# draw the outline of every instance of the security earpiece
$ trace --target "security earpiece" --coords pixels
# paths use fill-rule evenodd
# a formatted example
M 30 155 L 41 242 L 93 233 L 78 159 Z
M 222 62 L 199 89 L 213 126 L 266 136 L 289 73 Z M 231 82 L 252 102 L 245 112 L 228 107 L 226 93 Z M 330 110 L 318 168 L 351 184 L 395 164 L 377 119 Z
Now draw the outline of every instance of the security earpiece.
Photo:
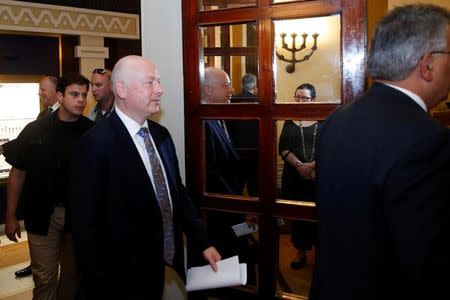
M 433 68 L 431 64 L 429 64 L 426 66 L 428 70 L 432 70 Z

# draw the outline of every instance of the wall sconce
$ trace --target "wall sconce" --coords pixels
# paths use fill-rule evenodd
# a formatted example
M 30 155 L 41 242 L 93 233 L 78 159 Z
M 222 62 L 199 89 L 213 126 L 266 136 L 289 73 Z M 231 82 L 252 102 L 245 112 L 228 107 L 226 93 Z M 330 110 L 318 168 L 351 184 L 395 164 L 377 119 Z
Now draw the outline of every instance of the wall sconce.
M 286 59 L 283 55 L 276 52 L 277 57 L 281 60 L 290 63 L 290 64 L 286 66 L 286 71 L 289 73 L 293 73 L 295 70 L 295 64 L 302 62 L 309 59 L 317 49 L 317 37 L 320 35 L 317 33 L 311 34 L 314 40 L 314 44 L 311 48 L 311 52 L 303 57 L 302 59 L 298 60 L 295 58 L 296 53 L 301 51 L 306 48 L 306 39 L 308 34 L 304 33 L 302 34 L 303 42 L 300 48 L 296 48 L 296 41 L 297 33 L 291 33 L 292 41 L 292 46 L 290 49 L 285 41 L 287 35 L 283 31 L 280 35 L 282 41 L 282 48 L 290 52 L 291 52 L 291 59 Z

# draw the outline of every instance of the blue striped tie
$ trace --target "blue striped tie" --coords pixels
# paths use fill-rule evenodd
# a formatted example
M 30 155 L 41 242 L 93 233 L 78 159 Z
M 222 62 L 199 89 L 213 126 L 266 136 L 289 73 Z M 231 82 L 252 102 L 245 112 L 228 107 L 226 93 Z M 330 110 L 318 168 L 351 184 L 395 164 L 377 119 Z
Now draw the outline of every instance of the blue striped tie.
M 141 127 L 137 134 L 143 138 L 149 158 L 154 182 L 156 196 L 161 211 L 163 224 L 164 238 L 164 259 L 167 264 L 172 265 L 175 250 L 173 226 L 173 219 L 169 201 L 168 191 L 167 186 L 159 160 L 157 156 L 156 151 L 151 141 L 147 128 Z

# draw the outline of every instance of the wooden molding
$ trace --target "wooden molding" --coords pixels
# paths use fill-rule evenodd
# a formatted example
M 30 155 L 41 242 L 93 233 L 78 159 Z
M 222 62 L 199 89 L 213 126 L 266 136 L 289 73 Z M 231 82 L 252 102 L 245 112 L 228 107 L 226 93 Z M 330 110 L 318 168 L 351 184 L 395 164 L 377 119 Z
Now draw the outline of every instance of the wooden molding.
M 73 35 L 89 35 L 115 38 L 134 39 L 140 39 L 139 19 L 139 15 L 77 8 L 62 6 L 23 2 L 19 1 L 0 0 L 0 30 L 66 34 Z

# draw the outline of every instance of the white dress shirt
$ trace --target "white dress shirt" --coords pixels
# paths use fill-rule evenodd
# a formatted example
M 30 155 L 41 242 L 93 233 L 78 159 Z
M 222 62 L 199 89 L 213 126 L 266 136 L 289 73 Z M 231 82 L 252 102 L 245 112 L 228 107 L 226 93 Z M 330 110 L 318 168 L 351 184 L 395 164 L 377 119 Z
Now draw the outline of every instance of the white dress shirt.
M 408 96 L 420 106 L 426 112 L 428 112 L 427 107 L 425 103 L 421 97 L 414 93 L 408 90 L 391 84 L 385 83 L 384 84 L 393 88 L 407 95 Z
M 151 166 L 150 161 L 143 137 L 139 136 L 138 133 L 141 127 L 146 127 L 148 130 L 148 122 L 146 122 L 141 126 L 135 121 L 129 117 L 124 113 L 116 106 L 115 109 L 117 114 L 127 129 L 141 157 L 143 163 L 151 180 L 153 188 L 156 192 L 154 180 L 152 174 Z M 170 187 L 168 183 L 166 172 L 157 148 L 149 131 L 150 140 L 153 146 L 156 151 L 157 157 L 162 169 L 167 188 L 168 196 L 171 209 L 172 209 L 172 202 L 170 190 Z

